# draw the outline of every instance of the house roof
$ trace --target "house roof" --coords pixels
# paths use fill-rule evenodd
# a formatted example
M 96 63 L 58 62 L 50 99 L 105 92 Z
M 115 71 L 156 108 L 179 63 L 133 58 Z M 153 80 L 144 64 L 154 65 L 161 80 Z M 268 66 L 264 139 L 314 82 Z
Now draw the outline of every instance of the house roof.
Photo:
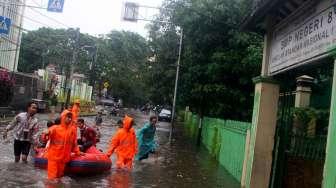
M 242 29 L 245 30 L 255 30 L 257 26 L 258 25 L 263 24 L 267 15 L 272 14 L 275 18 L 274 22 L 277 23 L 286 18 L 290 15 L 296 10 L 304 4 L 310 2 L 318 2 L 318 0 L 252 0 L 253 2 L 250 14 L 248 15 L 242 25 Z M 261 28 L 264 29 L 266 28 Z

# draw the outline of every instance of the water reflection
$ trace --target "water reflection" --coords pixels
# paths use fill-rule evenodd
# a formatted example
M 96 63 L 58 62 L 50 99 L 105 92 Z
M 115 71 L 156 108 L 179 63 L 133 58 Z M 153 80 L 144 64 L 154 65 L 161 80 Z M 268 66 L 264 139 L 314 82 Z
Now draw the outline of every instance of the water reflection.
M 167 144 L 168 138 L 168 133 L 164 131 L 158 131 L 157 142 L 158 140 L 160 150 L 158 156 L 152 155 L 147 159 L 140 162 L 136 161 L 132 172 L 113 169 L 107 173 L 87 177 L 73 176 L 68 175 L 64 177 L 58 182 L 46 182 L 47 176 L 46 171 L 34 167 L 32 161 L 29 161 L 28 164 L 14 163 L 13 148 L 13 142 L 8 143 L 0 142 L 0 187 L 10 188 L 23 187 L 41 188 L 43 187 L 54 188 L 63 187 L 80 188 L 109 187 L 113 188 L 154 187 L 190 187 L 194 188 L 215 187 L 225 187 L 230 188 L 239 187 L 239 183 L 236 182 L 233 177 L 228 174 L 223 167 L 219 166 L 217 162 L 209 156 L 207 152 L 194 146 L 186 138 L 179 134 L 175 135 L 176 141 L 171 144 Z M 106 150 L 109 140 L 116 129 L 109 124 L 107 124 L 101 127 L 102 136 L 101 141 L 98 145 L 99 149 Z M 144 120 L 138 120 L 139 128 Z M 113 164 L 115 166 L 115 158 L 112 156 Z M 92 122 L 93 119 L 86 119 Z
M 128 188 L 132 187 L 132 173 L 128 171 L 124 170 L 116 170 L 112 171 L 110 176 L 107 178 L 108 182 L 108 186 L 112 188 Z

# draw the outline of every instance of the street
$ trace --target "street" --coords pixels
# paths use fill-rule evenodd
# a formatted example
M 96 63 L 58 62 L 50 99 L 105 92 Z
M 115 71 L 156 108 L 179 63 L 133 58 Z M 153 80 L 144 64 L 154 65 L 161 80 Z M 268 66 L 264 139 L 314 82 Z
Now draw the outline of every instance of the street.
M 136 161 L 132 172 L 128 172 L 116 170 L 113 165 L 111 172 L 103 174 L 86 177 L 70 176 L 63 177 L 60 183 L 54 187 L 119 187 L 123 188 L 134 187 L 191 187 L 195 188 L 200 187 L 239 187 L 239 184 L 213 159 L 209 155 L 204 149 L 195 147 L 191 144 L 186 144 L 187 140 L 177 128 L 172 144 L 168 143 L 169 132 L 170 124 L 165 122 L 159 122 L 156 139 L 159 145 L 158 155 L 149 156 L 151 157 L 140 162 Z M 0 167 L 1 168 L 0 175 L 1 176 L 0 183 L 3 187 L 44 187 L 46 180 L 46 171 L 40 169 L 34 168 L 32 161 L 27 164 L 20 163 L 16 164 L 13 161 L 13 153 L 12 138 L 10 143 L 2 141 L 0 154 L 1 158 Z M 98 149 L 106 150 L 109 140 L 117 128 L 112 125 L 119 119 L 114 117 L 111 119 L 105 119 L 101 128 L 101 141 L 98 145 Z M 135 117 L 136 129 L 142 126 L 148 117 L 136 111 L 131 111 L 128 113 Z M 95 119 L 92 117 L 85 117 L 86 122 L 89 124 Z M 111 159 L 115 162 L 115 155 Z M 5 125 L 1 125 L 2 131 Z M 38 115 L 40 118 L 45 116 Z
M 0 187 L 85 187 L 148 188 L 152 187 L 173 188 L 236 188 L 336 188 L 336 81 L 336 0 L 138 0 L 69 1 L 65 0 L 7 0 L 1 1 L 0 86 Z M 72 122 L 67 112 L 63 114 L 60 125 L 46 131 L 47 125 L 54 126 L 49 120 L 54 120 L 66 109 L 72 112 Z M 27 112 L 18 116 L 11 126 L 6 127 L 16 114 Z M 155 114 L 159 122 L 154 118 L 149 118 Z M 49 172 L 45 170 L 48 163 Z

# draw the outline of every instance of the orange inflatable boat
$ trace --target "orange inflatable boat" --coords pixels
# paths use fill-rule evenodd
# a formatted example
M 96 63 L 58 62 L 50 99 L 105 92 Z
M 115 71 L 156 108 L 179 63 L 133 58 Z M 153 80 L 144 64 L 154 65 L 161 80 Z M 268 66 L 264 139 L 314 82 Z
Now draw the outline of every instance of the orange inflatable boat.
M 82 175 L 85 174 L 87 175 L 92 174 L 96 174 L 106 172 L 110 170 L 111 168 L 112 163 L 110 158 L 108 157 L 103 153 L 94 147 L 90 147 L 86 152 L 85 155 L 81 156 L 75 156 L 71 157 L 71 160 L 67 165 L 65 169 L 65 173 L 72 174 L 78 174 Z M 47 160 L 44 156 L 45 149 L 43 148 L 41 149 L 34 149 L 36 150 L 36 154 L 33 160 L 35 166 L 43 169 L 47 169 Z

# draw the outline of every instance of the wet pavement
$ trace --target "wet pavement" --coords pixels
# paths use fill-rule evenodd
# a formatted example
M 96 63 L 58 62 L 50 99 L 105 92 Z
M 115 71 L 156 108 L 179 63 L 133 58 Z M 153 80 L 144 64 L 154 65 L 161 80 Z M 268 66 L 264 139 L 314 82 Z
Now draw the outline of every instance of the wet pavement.
M 200 188 L 206 187 L 210 188 L 219 187 L 232 188 L 239 187 L 239 183 L 231 176 L 201 147 L 195 147 L 183 134 L 178 127 L 174 135 L 172 143 L 168 143 L 169 132 L 170 124 L 163 122 L 159 122 L 156 138 L 159 145 L 158 154 L 152 155 L 147 159 L 140 162 L 136 161 L 132 172 L 121 171 L 113 168 L 108 173 L 86 177 L 70 176 L 66 176 L 57 184 L 51 184 L 50 187 L 102 187 L 125 188 L 148 188 L 152 187 L 169 188 L 181 188 L 185 187 Z M 46 187 L 46 171 L 34 167 L 31 159 L 28 164 L 21 163 L 15 164 L 13 161 L 13 142 L 11 138 L 9 143 L 2 140 L 0 144 L 0 183 L 1 187 Z M 111 137 L 116 130 L 115 123 L 119 118 L 113 117 L 112 119 L 106 118 L 101 128 L 101 141 L 97 147 L 105 151 Z M 130 111 L 129 113 L 135 117 L 136 129 L 141 127 L 148 117 L 138 112 Z M 90 124 L 95 118 L 86 116 L 85 120 Z M 4 125 L 1 125 L 0 132 L 2 133 Z M 111 161 L 115 162 L 115 156 L 113 156 Z M 42 115 L 40 119 L 44 119 Z

